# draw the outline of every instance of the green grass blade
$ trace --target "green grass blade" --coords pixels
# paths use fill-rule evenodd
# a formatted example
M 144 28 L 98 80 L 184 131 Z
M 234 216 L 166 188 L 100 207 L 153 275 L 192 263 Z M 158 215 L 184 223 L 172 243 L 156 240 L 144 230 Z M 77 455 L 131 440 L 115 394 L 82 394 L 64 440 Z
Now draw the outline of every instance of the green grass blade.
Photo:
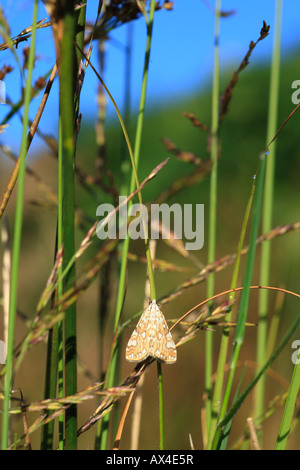
M 13 368 L 14 335 L 16 314 L 17 304 L 19 264 L 21 248 L 22 223 L 23 215 L 23 202 L 25 178 L 25 160 L 27 148 L 27 131 L 29 120 L 29 106 L 31 98 L 32 80 L 32 74 L 34 66 L 36 33 L 36 27 L 38 8 L 38 1 L 35 0 L 33 10 L 33 17 L 32 38 L 29 51 L 28 66 L 28 73 L 25 90 L 24 108 L 24 112 L 22 134 L 20 168 L 18 182 L 17 200 L 16 207 L 15 224 L 13 242 L 13 249 L 10 294 L 8 336 L 5 383 L 4 402 L 3 407 L 1 444 L 4 451 L 8 446 L 9 422 L 9 408 L 10 394 L 12 386 Z
M 58 329 L 57 324 L 54 328 L 49 331 L 47 343 L 47 351 L 46 370 L 45 385 L 44 398 L 56 398 L 57 382 L 57 375 L 58 353 L 59 340 Z M 42 429 L 41 450 L 52 450 L 53 448 L 54 425 L 54 421 L 50 421 L 50 422 L 44 425 Z M 50 416 L 51 412 L 50 410 L 46 415 Z
M 227 444 L 230 434 L 231 426 L 232 428 L 233 417 L 228 421 L 224 427 L 224 429 L 222 435 L 222 440 L 220 444 L 219 450 L 226 450 Z M 238 394 L 240 393 L 240 390 L 244 376 L 244 374 L 246 369 L 244 366 L 243 368 L 235 394 L 234 400 L 235 402 L 238 398 Z
M 298 363 L 295 365 L 286 403 L 283 416 L 280 427 L 279 432 L 276 443 L 275 450 L 285 450 L 286 448 L 288 438 L 291 427 L 292 421 L 294 415 L 296 403 L 300 388 L 300 358 L 297 359 Z
M 281 35 L 282 0 L 277 0 L 276 5 L 275 33 L 274 40 L 269 99 L 267 142 L 275 135 L 277 128 L 278 102 L 279 96 L 280 53 Z M 263 234 L 268 232 L 272 229 L 273 209 L 274 185 L 274 180 L 276 149 L 276 142 L 274 141 L 267 160 L 264 199 L 262 215 L 262 228 Z M 269 290 L 262 290 L 259 295 L 259 319 L 257 339 L 257 349 L 256 358 L 258 370 L 262 365 L 266 357 L 267 341 L 267 332 L 268 326 L 267 322 Z M 271 256 L 271 241 L 267 241 L 262 245 L 260 275 L 260 285 L 269 285 Z M 254 415 L 257 417 L 262 415 L 264 408 L 265 386 L 265 377 L 262 377 L 255 391 L 255 411 Z M 260 432 L 260 438 L 262 433 Z
M 245 325 L 247 318 L 251 282 L 254 264 L 256 248 L 256 242 L 260 218 L 261 207 L 263 192 L 264 180 L 266 161 L 266 155 L 262 154 L 259 168 L 256 177 L 256 188 L 254 196 L 253 215 L 248 252 L 247 257 L 243 287 L 244 287 L 241 296 L 236 327 L 233 342 L 233 346 L 229 366 L 229 372 L 220 414 L 220 419 L 222 419 L 226 412 L 230 397 L 233 381 L 240 352 L 244 339 Z M 216 434 L 220 435 L 221 431 L 219 427 Z
M 45 390 L 45 398 L 54 398 L 57 390 L 59 398 L 63 398 L 64 394 L 63 367 L 63 322 L 61 321 L 49 331 L 48 342 L 47 362 L 49 363 L 50 372 L 47 366 Z M 58 142 L 58 196 L 57 219 L 57 238 L 56 249 L 63 246 L 63 212 L 62 208 L 63 194 L 63 163 L 61 121 L 59 117 Z M 52 420 L 43 426 L 42 433 L 42 450 L 48 450 L 53 448 L 53 443 L 54 421 Z M 58 418 L 59 436 L 59 442 L 58 446 L 59 450 L 63 450 L 64 432 L 64 417 L 62 413 Z M 56 293 L 58 300 L 63 296 L 62 265 L 58 268 L 58 277 Z M 54 290 L 51 295 L 54 296 Z
M 60 109 L 62 140 L 63 178 L 63 199 L 59 202 L 62 204 L 63 238 L 64 253 L 63 260 L 63 268 L 67 266 L 75 252 L 74 171 L 74 163 L 76 147 L 75 138 L 75 124 L 77 115 L 79 96 L 75 100 L 77 72 L 79 63 L 74 44 L 76 38 L 81 47 L 83 43 L 83 31 L 81 27 L 81 36 L 75 36 L 79 19 L 82 23 L 82 15 L 85 15 L 85 7 L 78 12 L 74 8 L 74 2 L 67 0 L 64 10 L 63 23 L 63 35 L 60 47 Z M 68 309 L 64 322 L 65 362 L 65 395 L 73 395 L 77 392 L 76 312 L 76 305 L 72 304 Z M 77 449 L 77 408 L 75 404 L 66 409 L 65 420 L 65 448 L 69 450 Z M 75 267 L 73 266 L 69 271 L 64 284 L 64 290 L 67 290 L 73 286 L 75 281 Z
M 212 103 L 212 121 L 211 132 L 212 136 L 211 147 L 211 153 L 212 169 L 210 179 L 209 217 L 209 230 L 208 253 L 208 263 L 215 261 L 216 247 L 217 219 L 217 186 L 218 164 L 218 150 L 219 102 L 219 90 L 220 74 L 219 51 L 219 36 L 220 22 L 221 0 L 216 0 L 215 13 L 214 51 L 214 65 L 213 80 Z M 206 413 L 206 430 L 208 436 L 209 434 L 211 419 L 211 404 L 212 384 L 211 380 L 213 373 L 213 332 L 207 331 L 205 338 L 205 391 L 207 396 L 205 405 Z M 214 274 L 210 274 L 207 283 L 207 298 L 213 297 L 214 292 Z
M 295 321 L 290 328 L 275 351 L 256 375 L 239 397 L 230 409 L 223 418 L 223 419 L 219 421 L 218 426 L 220 430 L 224 426 L 232 419 L 250 392 L 258 382 L 263 375 L 270 366 L 279 355 L 290 339 L 295 332 L 300 323 L 300 315 L 298 315 Z M 219 448 L 219 443 L 220 433 L 216 433 L 213 444 L 212 448 L 215 449 Z
M 58 247 L 63 247 L 63 203 L 62 205 L 63 197 L 63 157 L 61 119 L 59 115 L 58 150 L 58 226 L 57 235 L 58 243 Z M 61 398 L 64 396 L 64 362 L 63 351 L 64 347 L 63 340 L 63 322 L 58 322 L 58 397 Z M 58 419 L 59 450 L 63 450 L 64 442 L 64 416 L 60 415 Z M 62 264 L 58 270 L 58 276 L 57 295 L 59 300 L 63 295 L 63 287 Z
M 216 379 L 213 396 L 212 405 L 212 416 L 207 449 L 211 449 L 212 440 L 216 430 L 218 416 L 220 407 L 225 371 L 225 366 L 227 357 L 229 338 L 229 328 L 225 327 L 222 332 L 222 336 L 218 361 Z M 237 252 L 237 257 L 235 262 L 233 275 L 230 288 L 234 290 L 237 286 L 237 282 L 242 250 L 251 210 L 255 188 L 255 182 L 253 182 L 250 195 L 245 214 L 239 241 Z M 229 296 L 230 301 L 234 300 L 235 296 L 235 292 L 232 292 Z M 225 321 L 231 321 L 231 312 L 225 317 Z

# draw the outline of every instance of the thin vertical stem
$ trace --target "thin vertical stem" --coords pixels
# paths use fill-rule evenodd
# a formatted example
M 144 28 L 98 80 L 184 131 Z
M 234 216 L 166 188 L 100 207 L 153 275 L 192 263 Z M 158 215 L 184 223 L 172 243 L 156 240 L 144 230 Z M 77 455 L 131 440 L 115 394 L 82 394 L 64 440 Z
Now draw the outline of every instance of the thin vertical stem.
M 58 397 L 63 398 L 64 394 L 63 371 L 63 323 L 61 320 L 53 329 L 49 331 L 48 339 L 47 362 L 47 366 L 45 386 L 45 398 L 55 398 L 58 387 Z M 57 229 L 55 253 L 56 255 L 63 245 L 63 213 L 62 209 L 63 193 L 63 161 L 61 120 L 59 115 L 58 136 L 58 198 Z M 42 443 L 42 450 L 48 450 L 53 448 L 54 420 L 43 426 Z M 58 419 L 59 435 L 59 450 L 63 450 L 64 432 L 64 416 L 60 415 Z M 58 280 L 56 292 L 57 300 L 61 298 L 63 294 L 62 265 L 60 264 L 58 270 Z
M 63 156 L 62 139 L 61 118 L 59 115 L 58 144 L 58 232 L 57 236 L 59 249 L 63 247 L 63 214 L 62 205 L 63 197 Z M 58 397 L 62 398 L 64 394 L 64 368 L 63 345 L 63 323 L 62 321 L 57 324 L 58 334 Z M 62 414 L 58 419 L 59 450 L 63 450 L 64 442 L 64 417 Z M 62 296 L 63 292 L 62 265 L 60 265 L 58 271 L 58 281 L 57 294 L 59 300 Z
M 165 445 L 164 424 L 164 410 L 163 391 L 162 372 L 162 368 L 161 364 L 158 360 L 157 363 L 158 382 L 159 394 L 159 412 L 160 432 L 160 450 L 164 450 L 165 449 Z
M 208 254 L 208 263 L 212 263 L 215 259 L 216 251 L 216 229 L 217 207 L 217 200 L 218 148 L 219 89 L 220 68 L 219 63 L 219 36 L 220 22 L 221 0 L 216 0 L 215 16 L 214 49 L 214 66 L 213 81 L 212 104 L 212 134 L 211 151 L 212 169 L 210 179 L 209 231 Z M 206 409 L 206 427 L 207 435 L 209 434 L 211 415 L 212 385 L 211 380 L 213 372 L 213 365 L 212 361 L 213 355 L 213 335 L 211 331 L 208 331 L 205 336 L 205 383 L 206 401 L 205 405 Z M 212 273 L 207 280 L 207 297 L 212 297 L 214 293 L 214 283 L 215 279 Z
M 50 330 L 48 334 L 47 347 L 46 372 L 45 382 L 44 397 L 46 399 L 50 398 L 54 399 L 56 397 L 57 383 L 57 375 L 58 353 L 59 340 L 58 329 L 58 325 L 54 325 L 56 326 Z M 42 429 L 42 435 L 41 450 L 53 450 L 54 419 L 49 422 L 45 424 Z M 46 414 L 50 416 L 52 412 L 50 411 Z M 53 298 L 54 301 L 54 295 Z
M 151 0 L 149 18 L 147 25 L 147 37 L 143 76 L 140 99 L 139 112 L 138 116 L 134 150 L 133 155 L 131 179 L 129 193 L 133 192 L 138 182 L 138 177 L 137 172 L 139 161 L 144 118 L 144 114 L 146 99 L 146 92 L 147 88 L 151 46 L 155 5 L 155 0 Z M 125 294 L 127 263 L 127 259 L 129 248 L 129 237 L 127 236 L 123 244 L 123 249 L 120 272 L 120 276 L 114 325 L 114 332 L 117 329 L 119 322 Z M 149 246 L 149 241 L 146 235 L 147 232 L 145 228 L 145 240 L 147 264 L 150 287 L 150 293 L 151 299 L 156 299 L 156 294 L 153 271 L 151 256 Z M 118 355 L 117 349 L 115 349 L 108 369 L 107 380 L 107 386 L 110 387 L 114 384 Z M 106 415 L 103 420 L 103 425 L 101 439 L 101 448 L 106 450 L 108 437 L 108 423 L 109 415 Z M 141 204 L 141 197 L 139 193 L 139 199 Z M 129 210 L 131 202 L 128 207 Z
M 143 76 L 137 125 L 134 149 L 134 158 L 136 169 L 138 168 L 139 162 L 144 118 L 144 114 L 146 99 L 146 94 L 148 79 L 148 75 L 150 56 L 152 36 L 154 15 L 155 5 L 155 1 L 152 0 L 150 10 L 149 21 L 147 27 L 147 40 Z M 121 278 L 124 282 L 120 283 L 120 288 L 118 293 L 117 310 L 117 314 L 115 320 L 115 328 L 118 323 L 125 292 L 125 278 L 127 266 L 127 259 L 130 239 L 127 237 L 124 242 L 121 269 Z M 156 298 L 155 286 L 153 278 L 153 272 L 149 247 L 149 244 L 146 248 L 146 252 L 148 265 L 150 288 L 150 295 L 152 300 Z M 135 173 L 132 170 L 129 190 L 129 194 L 134 191 L 136 183 Z M 128 211 L 132 204 L 131 200 L 128 205 Z M 150 265 L 149 262 L 149 255 L 150 257 Z
M 274 37 L 273 54 L 271 72 L 269 99 L 268 123 L 267 136 L 267 142 L 269 142 L 275 134 L 277 129 L 278 102 L 279 90 L 280 60 L 281 26 L 282 6 L 282 0 L 277 0 L 276 5 L 275 33 Z M 276 141 L 274 141 L 267 160 L 265 187 L 262 218 L 262 230 L 263 234 L 268 232 L 272 229 L 273 209 L 274 185 L 275 158 L 276 156 Z M 267 289 L 259 293 L 259 319 L 257 341 L 257 368 L 260 369 L 265 360 L 267 347 L 267 321 L 269 293 Z M 263 285 L 269 285 L 271 261 L 271 240 L 266 240 L 262 245 L 260 272 L 260 283 Z M 265 384 L 265 374 L 257 385 L 255 392 L 255 416 L 258 417 L 262 415 L 264 408 Z M 260 437 L 262 432 L 260 431 Z
M 229 366 L 229 372 L 219 418 L 219 423 L 225 415 L 231 394 L 235 374 L 240 351 L 244 340 L 250 293 L 250 288 L 253 271 L 256 249 L 256 243 L 260 218 L 264 183 L 266 160 L 267 158 L 265 154 L 261 155 L 261 159 L 256 177 L 256 187 L 254 197 L 253 217 L 250 234 L 249 247 L 247 256 L 243 286 L 238 312 L 237 323 L 234 334 L 233 345 Z M 220 443 L 219 441 L 221 434 L 221 429 L 218 428 L 214 438 L 214 445 L 218 447 Z
M 212 402 L 212 414 L 210 430 L 208 438 L 207 450 L 211 448 L 212 442 L 216 429 L 219 411 L 220 409 L 226 362 L 228 349 L 229 337 L 229 328 L 226 326 L 223 330 L 217 367 L 217 371 Z M 231 283 L 231 289 L 235 289 L 238 277 L 241 255 L 241 251 L 243 247 L 246 230 L 247 227 L 252 205 L 255 188 L 255 184 L 253 183 L 243 222 L 241 233 L 239 241 L 235 265 Z M 233 290 L 229 296 L 230 302 L 234 300 L 236 294 Z M 231 311 L 225 318 L 225 321 L 231 321 Z
M 133 24 L 129 23 L 127 26 L 126 54 L 125 64 L 124 83 L 124 121 L 126 126 L 128 130 L 130 126 L 131 104 L 131 88 L 132 78 L 131 74 L 132 60 L 133 36 Z M 122 179 L 122 183 L 120 189 L 120 194 L 126 194 L 128 187 L 128 177 L 130 168 L 130 164 L 127 158 L 127 153 L 126 144 L 123 138 L 122 141 L 120 155 L 120 164 Z
M 13 242 L 11 280 L 10 295 L 9 314 L 8 337 L 6 366 L 5 387 L 2 420 L 2 433 L 1 444 L 4 451 L 8 446 L 9 422 L 9 411 L 10 393 L 12 388 L 13 376 L 13 360 L 14 338 L 15 324 L 17 304 L 18 284 L 18 276 L 21 247 L 22 224 L 23 214 L 23 204 L 25 177 L 25 160 L 27 148 L 27 131 L 29 120 L 29 107 L 31 98 L 32 82 L 32 73 L 34 66 L 37 16 L 38 10 L 38 1 L 35 0 L 33 9 L 32 32 L 32 38 L 29 52 L 28 65 L 28 74 L 26 82 L 24 102 L 24 111 L 20 159 L 20 167 L 18 181 L 18 186 L 16 208 L 15 222 Z

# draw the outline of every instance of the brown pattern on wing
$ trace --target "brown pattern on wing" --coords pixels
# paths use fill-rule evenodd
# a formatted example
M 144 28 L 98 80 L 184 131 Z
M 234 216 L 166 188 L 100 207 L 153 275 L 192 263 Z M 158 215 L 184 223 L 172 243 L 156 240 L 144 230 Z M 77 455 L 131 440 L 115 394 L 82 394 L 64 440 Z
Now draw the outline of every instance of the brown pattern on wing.
M 145 310 L 140 319 L 128 342 L 126 349 L 126 359 L 131 362 L 139 362 L 151 356 L 160 361 L 169 364 L 176 362 L 177 358 L 177 354 L 176 347 L 171 334 L 169 330 L 164 316 L 158 307 L 155 300 L 153 300 L 149 307 Z

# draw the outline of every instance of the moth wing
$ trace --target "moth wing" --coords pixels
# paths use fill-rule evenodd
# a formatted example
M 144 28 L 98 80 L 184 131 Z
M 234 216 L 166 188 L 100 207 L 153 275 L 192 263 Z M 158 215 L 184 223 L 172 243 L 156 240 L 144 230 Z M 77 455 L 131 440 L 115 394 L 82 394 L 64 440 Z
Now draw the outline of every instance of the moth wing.
M 156 309 L 155 313 L 156 321 L 155 337 L 153 339 L 154 344 L 152 350 L 151 355 L 162 362 L 169 364 L 176 362 L 177 358 L 177 352 L 175 344 L 168 326 L 164 316 L 157 305 L 155 305 Z
M 152 302 L 142 315 L 128 342 L 126 349 L 126 359 L 130 362 L 139 362 L 150 356 L 164 363 L 169 364 L 176 362 L 177 358 L 177 354 L 176 347 L 164 316 L 157 305 L 155 299 Z
M 146 329 L 145 324 L 149 323 L 148 322 L 147 317 L 147 313 L 150 307 L 148 307 L 144 312 L 140 318 L 138 323 L 131 336 L 127 344 L 126 351 L 126 360 L 130 362 L 139 362 L 145 359 L 149 356 L 149 352 L 147 346 L 145 331 Z

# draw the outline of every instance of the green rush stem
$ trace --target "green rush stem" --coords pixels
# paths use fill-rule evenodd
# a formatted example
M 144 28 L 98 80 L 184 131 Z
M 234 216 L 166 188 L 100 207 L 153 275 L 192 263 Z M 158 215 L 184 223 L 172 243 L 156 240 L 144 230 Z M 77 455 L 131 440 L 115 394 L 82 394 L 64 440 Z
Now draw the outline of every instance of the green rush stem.
M 133 154 L 125 126 L 117 107 L 111 95 L 102 80 L 100 79 L 115 107 L 124 133 L 131 159 L 132 167 L 131 180 L 129 189 L 129 193 L 134 192 L 135 186 L 139 188 L 139 182 L 137 170 L 139 162 L 141 144 L 143 127 L 147 85 L 151 46 L 155 5 L 155 0 L 151 0 L 149 16 L 149 20 L 147 24 L 147 40 L 140 100 L 139 110 L 134 150 Z M 123 244 L 123 250 L 121 263 L 119 285 L 117 299 L 116 312 L 114 326 L 114 332 L 118 327 L 125 295 L 127 264 L 130 238 L 127 236 Z M 156 299 L 156 293 L 153 269 L 149 244 L 149 240 L 147 234 L 147 226 L 143 217 L 143 224 L 145 241 L 147 265 L 149 278 L 151 300 Z M 115 348 L 112 355 L 111 362 L 108 368 L 107 375 L 107 386 L 110 387 L 114 385 L 118 356 L 118 350 Z M 102 428 L 100 448 L 107 449 L 109 413 L 103 419 L 101 424 Z M 138 194 L 139 202 L 142 205 L 142 197 L 140 191 Z M 128 211 L 132 203 L 128 203 Z
M 85 18 L 85 6 L 78 11 L 74 11 L 74 1 L 66 0 L 63 15 L 63 35 L 60 47 L 60 112 L 61 122 L 62 144 L 63 176 L 62 174 L 63 185 L 62 212 L 62 219 L 63 245 L 64 249 L 63 258 L 63 268 L 65 268 L 75 252 L 74 190 L 74 162 L 76 149 L 75 132 L 79 98 L 75 96 L 77 75 L 80 57 L 74 46 L 75 39 L 81 48 L 83 44 L 83 27 L 78 30 L 82 32 L 77 34 L 77 25 L 84 24 L 83 15 Z M 67 309 L 64 321 L 65 375 L 65 395 L 74 395 L 77 391 L 77 362 L 76 357 L 77 353 L 76 338 L 76 303 Z M 77 407 L 74 403 L 65 411 L 65 450 L 73 450 L 77 449 Z M 69 271 L 63 287 L 66 291 L 73 286 L 75 281 L 75 267 L 73 266 Z
M 17 306 L 19 262 L 20 258 L 22 229 L 24 191 L 25 177 L 26 170 L 25 165 L 25 160 L 27 148 L 27 131 L 29 120 L 29 106 L 31 98 L 32 84 L 32 74 L 34 66 L 36 33 L 36 26 L 38 10 L 38 0 L 35 0 L 33 9 L 32 30 L 32 37 L 29 51 L 28 66 L 28 74 L 26 82 L 24 104 L 24 112 L 22 132 L 20 167 L 18 181 L 15 222 L 13 242 L 13 251 L 11 277 L 9 315 L 8 336 L 5 383 L 3 411 L 2 416 L 2 433 L 1 442 L 2 450 L 6 450 L 8 446 L 9 426 L 9 412 L 10 394 L 13 383 L 13 361 L 14 339 L 15 323 Z
M 276 132 L 277 126 L 279 88 L 280 62 L 281 25 L 282 7 L 282 0 L 277 0 L 276 6 L 275 34 L 274 38 L 269 97 L 268 127 L 267 132 L 267 142 L 270 142 Z M 265 186 L 262 219 L 262 233 L 264 234 L 270 231 L 272 227 L 273 211 L 274 183 L 274 177 L 276 150 L 276 141 L 274 141 L 267 160 Z M 259 318 L 257 340 L 257 349 L 256 356 L 257 368 L 260 369 L 266 358 L 267 342 L 267 320 L 269 292 L 266 290 L 259 293 Z M 269 286 L 271 262 L 271 241 L 267 240 L 262 244 L 261 253 L 260 276 L 260 284 Z M 258 417 L 262 415 L 264 408 L 265 386 L 265 376 L 263 376 L 257 385 L 255 392 L 255 409 L 254 416 Z M 260 431 L 260 437 L 262 437 L 262 431 Z
M 219 50 L 219 38 L 220 20 L 221 0 L 216 0 L 215 14 L 214 53 L 214 66 L 213 81 L 212 104 L 212 127 L 211 131 L 212 135 L 211 150 L 212 169 L 210 179 L 210 195 L 209 218 L 208 264 L 215 260 L 216 250 L 216 230 L 217 208 L 217 198 L 218 146 L 218 127 L 219 105 L 219 81 L 220 77 Z M 210 428 L 211 418 L 212 383 L 211 381 L 213 373 L 213 332 L 207 331 L 205 337 L 205 387 L 206 399 L 205 403 L 206 415 L 206 431 L 208 437 Z M 214 293 L 214 286 L 215 278 L 212 273 L 207 280 L 207 296 L 212 297 Z

